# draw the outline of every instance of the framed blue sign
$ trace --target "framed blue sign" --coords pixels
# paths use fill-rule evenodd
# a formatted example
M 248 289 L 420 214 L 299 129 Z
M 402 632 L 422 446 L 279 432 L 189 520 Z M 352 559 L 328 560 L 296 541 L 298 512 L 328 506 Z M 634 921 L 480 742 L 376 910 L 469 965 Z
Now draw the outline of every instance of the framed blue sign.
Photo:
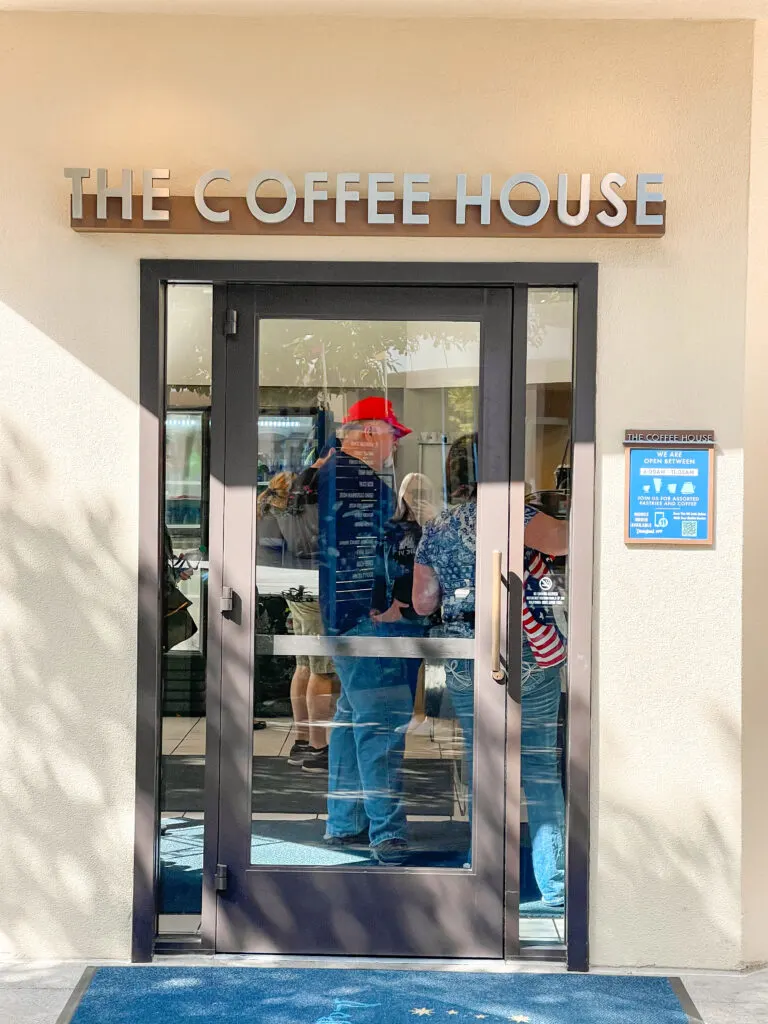
M 666 447 L 634 446 L 628 441 L 626 449 L 626 504 L 625 543 L 633 544 L 709 545 L 713 544 L 714 526 L 713 494 L 714 490 L 714 447 L 712 443 L 694 447 L 672 446 Z

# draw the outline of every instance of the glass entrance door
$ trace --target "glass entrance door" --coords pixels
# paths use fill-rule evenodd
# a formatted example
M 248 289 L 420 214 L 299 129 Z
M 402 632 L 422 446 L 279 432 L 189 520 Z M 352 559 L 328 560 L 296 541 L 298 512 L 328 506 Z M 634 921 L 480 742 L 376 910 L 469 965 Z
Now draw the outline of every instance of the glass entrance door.
M 323 288 L 234 286 L 226 294 L 233 333 L 225 343 L 221 370 L 226 381 L 221 446 L 221 538 L 211 540 L 211 608 L 221 592 L 217 630 L 221 653 L 221 693 L 208 696 L 208 749 L 220 750 L 219 772 L 209 774 L 209 792 L 218 811 L 215 839 L 207 844 L 205 872 L 215 896 L 215 946 L 219 951 L 312 954 L 502 957 L 518 949 L 519 850 L 520 637 L 525 424 L 525 317 L 513 317 L 514 289 Z M 522 380 L 522 402 L 512 402 L 517 379 Z

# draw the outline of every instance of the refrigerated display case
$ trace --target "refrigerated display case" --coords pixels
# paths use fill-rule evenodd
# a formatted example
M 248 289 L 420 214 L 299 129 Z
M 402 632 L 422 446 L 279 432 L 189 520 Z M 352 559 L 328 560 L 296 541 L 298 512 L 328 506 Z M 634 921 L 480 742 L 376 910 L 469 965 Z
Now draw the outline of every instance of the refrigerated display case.
M 165 522 L 170 538 L 174 557 L 192 570 L 191 578 L 178 581 L 178 587 L 191 602 L 189 611 L 198 628 L 194 635 L 164 654 L 163 714 L 168 715 L 204 715 L 205 697 L 206 612 L 207 607 L 209 482 L 210 415 L 208 409 L 186 409 L 174 408 L 166 414 Z
M 274 411 L 261 411 L 258 420 L 259 451 L 258 480 L 260 488 L 266 485 L 271 477 L 282 471 L 299 473 L 316 459 L 325 441 L 328 427 L 326 410 L 311 408 L 282 409 Z

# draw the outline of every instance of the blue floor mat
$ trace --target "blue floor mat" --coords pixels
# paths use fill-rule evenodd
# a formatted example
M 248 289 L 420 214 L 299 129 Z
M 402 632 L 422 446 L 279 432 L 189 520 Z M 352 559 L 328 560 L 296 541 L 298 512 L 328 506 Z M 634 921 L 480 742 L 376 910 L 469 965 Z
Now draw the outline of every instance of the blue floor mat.
M 688 1018 L 667 978 L 560 974 L 516 974 L 328 969 L 283 969 L 236 967 L 128 967 L 98 968 L 72 1019 L 73 1024 L 240 1024 L 263 1021 L 267 1024 L 411 1024 L 418 1019 L 443 1024 L 587 1024 L 687 1024 Z

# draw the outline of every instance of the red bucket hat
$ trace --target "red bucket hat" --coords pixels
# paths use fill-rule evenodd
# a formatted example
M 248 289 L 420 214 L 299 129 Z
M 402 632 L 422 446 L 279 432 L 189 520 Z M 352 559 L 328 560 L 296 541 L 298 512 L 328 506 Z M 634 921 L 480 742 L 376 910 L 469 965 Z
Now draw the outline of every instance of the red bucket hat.
M 342 421 L 343 425 L 364 420 L 377 420 L 385 422 L 394 430 L 396 436 L 401 437 L 411 433 L 411 429 L 403 425 L 397 420 L 390 401 L 381 397 L 371 397 L 361 399 L 353 404 Z

